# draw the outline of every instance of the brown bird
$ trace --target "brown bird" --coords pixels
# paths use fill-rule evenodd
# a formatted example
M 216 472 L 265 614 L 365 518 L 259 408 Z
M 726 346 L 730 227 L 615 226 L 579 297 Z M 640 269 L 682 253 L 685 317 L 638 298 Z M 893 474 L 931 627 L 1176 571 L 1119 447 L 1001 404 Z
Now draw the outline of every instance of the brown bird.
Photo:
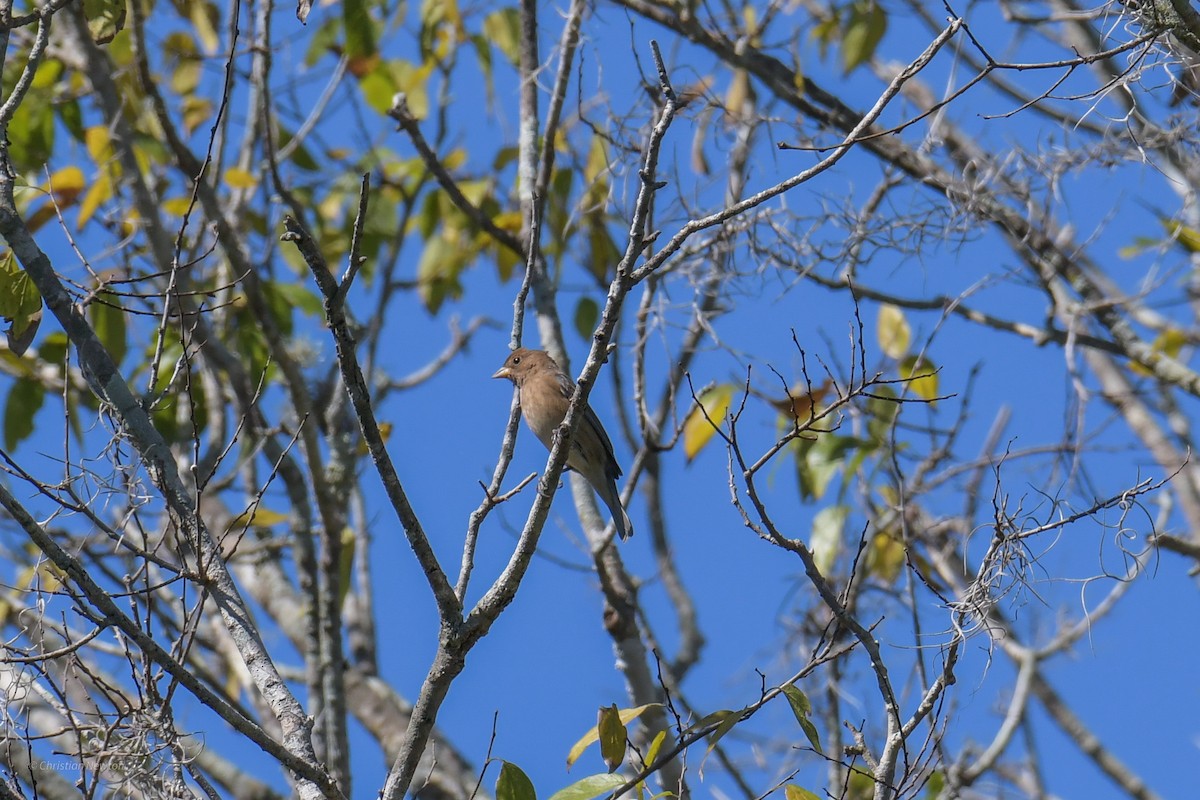
M 526 425 L 548 449 L 552 449 L 555 429 L 563 422 L 575 389 L 573 381 L 546 352 L 521 348 L 512 352 L 501 367 L 492 377 L 510 379 L 519 390 L 519 402 Z M 632 525 L 620 501 L 616 483 L 622 472 L 616 461 L 611 441 L 590 406 L 584 405 L 582 418 L 572 438 L 566 466 L 585 478 L 611 512 L 617 533 L 623 540 L 632 535 Z

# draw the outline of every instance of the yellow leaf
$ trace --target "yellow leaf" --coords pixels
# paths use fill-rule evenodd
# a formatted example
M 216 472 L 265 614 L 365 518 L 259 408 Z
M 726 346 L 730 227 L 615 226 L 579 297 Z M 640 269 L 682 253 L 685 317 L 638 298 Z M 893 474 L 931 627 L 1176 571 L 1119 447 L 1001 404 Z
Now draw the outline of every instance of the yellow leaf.
M 724 102 L 725 112 L 735 119 L 745 119 L 753 113 L 755 102 L 755 94 L 748 73 L 745 69 L 735 69 Z
M 16 586 L 20 588 L 27 588 L 50 592 L 55 592 L 62 586 L 61 573 L 54 565 L 46 561 L 42 561 L 35 565 L 27 567 L 18 576 Z
M 238 168 L 230 168 L 225 171 L 224 176 L 224 182 L 232 188 L 239 189 L 249 189 L 254 188 L 257 184 L 257 178 L 245 170 Z
M 52 193 L 55 202 L 61 209 L 73 205 L 78 196 L 82 191 L 85 185 L 85 178 L 81 169 L 75 166 L 68 166 L 53 173 L 50 177 L 46 188 Z
M 784 398 L 767 398 L 768 402 L 784 416 L 786 421 L 807 422 L 812 418 L 814 409 L 829 393 L 833 387 L 833 381 L 827 378 L 809 394 L 807 385 L 796 384 L 789 391 L 789 396 Z
M 602 707 L 599 712 L 597 726 L 599 735 L 601 754 L 609 773 L 615 772 L 623 763 L 627 745 L 627 731 L 624 724 L 620 720 L 620 713 L 615 703 L 607 707 Z
M 410 113 L 418 120 L 423 120 L 428 117 L 430 106 L 428 91 L 428 84 L 436 61 L 431 60 L 420 66 L 403 61 L 389 62 L 392 79 L 397 91 L 403 93 Z
M 666 730 L 660 730 L 652 741 L 650 746 L 646 752 L 643 762 L 643 767 L 648 767 L 654 763 L 665 741 L 667 732 Z
M 111 160 L 113 156 L 109 134 L 107 128 L 101 124 L 87 128 L 84 133 L 86 149 L 94 162 L 101 165 Z
M 1187 335 L 1177 328 L 1167 328 L 1159 333 L 1152 344 L 1153 351 L 1174 358 L 1178 356 L 1183 346 L 1187 341 Z M 1153 371 L 1139 363 L 1134 362 L 1130 365 L 1133 372 L 1144 376 L 1153 376 Z
M 937 368 L 927 357 L 914 355 L 907 358 L 900 364 L 899 372 L 902 379 L 906 380 L 906 386 L 917 396 L 925 400 L 932 401 L 938 397 L 939 387 Z
M 793 784 L 787 784 L 784 788 L 784 794 L 785 800 L 819 800 L 818 796 L 812 792 L 808 790 Z
M 484 199 L 489 196 L 493 188 L 493 183 L 489 180 L 466 180 L 458 182 L 458 186 L 463 195 L 476 206 L 481 205 Z
M 341 532 L 340 541 L 341 547 L 339 556 L 338 573 L 339 580 L 338 591 L 338 608 L 343 607 L 345 599 L 349 592 L 352 581 L 352 574 L 356 550 L 357 538 L 352 528 L 345 526 Z
M 1172 238 L 1181 248 L 1190 253 L 1200 252 L 1200 231 L 1183 225 L 1177 221 L 1163 218 L 1160 221 Z
M 683 426 L 683 443 L 685 456 L 689 463 L 711 439 L 724 419 L 730 406 L 735 388 L 732 384 L 721 384 L 704 391 L 699 398 L 699 404 L 691 410 Z
M 607 143 L 603 136 L 597 134 L 592 137 L 586 162 L 584 166 L 584 182 L 590 184 L 611 172 L 611 161 L 609 157 Z
M 880 348 L 889 357 L 897 360 L 903 357 L 907 352 L 911 342 L 911 330 L 902 310 L 892 304 L 882 304 L 879 310 L 877 325 L 877 337 Z
M 197 128 L 211 117 L 213 113 L 213 103 L 208 99 L 195 96 L 189 96 L 184 98 L 181 105 L 182 117 L 185 133 L 189 135 Z
M 131 236 L 135 233 L 138 228 L 140 217 L 134 211 L 120 221 L 120 237 L 125 238 Z
M 905 561 L 905 551 L 904 543 L 887 531 L 880 531 L 875 534 L 870 544 L 866 558 L 867 574 L 876 575 L 888 583 L 894 581 Z
M 522 226 L 523 216 L 521 212 L 517 211 L 500 212 L 492 218 L 492 222 L 497 228 L 511 232 L 519 232 Z
M 390 422 L 379 422 L 378 427 L 382 441 L 386 444 L 394 428 L 394 424 Z M 356 449 L 357 456 L 365 456 L 369 453 L 369 449 L 365 441 L 360 440 Z
M 191 208 L 192 202 L 190 198 L 186 197 L 178 197 L 165 200 L 159 206 L 163 212 L 176 217 L 183 217 L 186 212 Z
M 112 197 L 112 184 L 107 171 L 102 171 L 96 180 L 88 190 L 80 204 L 77 222 L 78 229 L 82 230 L 86 225 L 100 205 Z
M 822 575 L 829 575 L 842 548 L 844 527 L 849 515 L 849 508 L 844 505 L 834 505 L 822 509 L 813 518 L 810 545 L 814 562 Z
M 750 46 L 758 48 L 760 46 L 756 40 L 758 31 L 758 22 L 756 9 L 752 6 L 748 4 L 742 8 L 743 19 L 745 24 L 745 30 L 751 34 Z
M 569 769 L 588 747 L 599 739 L 599 733 L 598 726 L 593 726 L 582 738 L 573 745 L 569 752 L 567 760 L 567 768 Z M 618 709 L 618 718 L 621 724 L 626 726 L 650 708 L 661 707 L 660 703 L 651 703 L 634 708 Z
M 219 35 L 216 27 L 219 21 L 219 12 L 215 5 L 204 0 L 192 0 L 190 7 L 190 16 L 194 29 L 206 55 L 215 55 L 220 42 Z
M 230 522 L 227 530 L 233 530 L 245 527 L 249 525 L 258 528 L 266 528 L 289 521 L 289 515 L 260 507 L 254 510 L 248 510 L 239 515 Z

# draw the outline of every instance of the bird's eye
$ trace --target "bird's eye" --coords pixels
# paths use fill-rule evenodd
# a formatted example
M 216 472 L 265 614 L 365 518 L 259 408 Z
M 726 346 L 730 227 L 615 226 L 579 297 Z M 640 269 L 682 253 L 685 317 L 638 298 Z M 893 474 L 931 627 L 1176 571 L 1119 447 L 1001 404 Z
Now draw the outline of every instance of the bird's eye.
M 513 357 L 512 362 L 514 366 L 519 364 L 521 362 L 521 358 L 519 357 Z

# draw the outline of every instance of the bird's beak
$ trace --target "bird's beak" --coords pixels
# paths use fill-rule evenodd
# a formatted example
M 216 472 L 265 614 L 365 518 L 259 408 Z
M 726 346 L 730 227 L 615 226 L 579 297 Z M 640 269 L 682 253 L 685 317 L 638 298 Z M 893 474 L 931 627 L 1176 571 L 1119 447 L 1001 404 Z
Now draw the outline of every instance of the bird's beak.
M 504 366 L 493 374 L 492 379 L 506 378 L 512 380 L 512 374 L 508 367 Z

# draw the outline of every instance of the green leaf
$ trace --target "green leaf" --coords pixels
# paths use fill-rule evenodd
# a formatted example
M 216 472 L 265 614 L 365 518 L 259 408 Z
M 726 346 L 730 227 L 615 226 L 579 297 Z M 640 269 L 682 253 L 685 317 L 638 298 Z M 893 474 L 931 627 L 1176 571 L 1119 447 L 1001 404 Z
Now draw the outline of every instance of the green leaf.
M 115 364 L 119 365 L 127 352 L 127 335 L 125 314 L 116 295 L 107 291 L 102 291 L 88 307 L 90 320 L 97 336 L 105 347 Z
M 68 345 L 68 341 L 64 332 L 58 331 L 46 335 L 38 349 L 38 358 L 47 363 L 62 367 L 65 362 Z
M 312 317 L 322 317 L 324 308 L 322 301 L 307 285 L 289 281 L 269 281 L 270 292 L 283 300 L 290 306 L 295 308 Z
M 283 283 L 275 281 L 270 281 L 263 284 L 263 293 L 267 309 L 280 332 L 289 336 L 294 330 L 294 321 L 293 316 L 294 304 L 291 299 L 279 290 Z
M 496 244 L 492 249 L 495 254 L 498 276 L 502 282 L 506 282 L 511 278 L 514 273 L 516 268 L 521 262 L 518 256 L 512 251 L 506 247 Z
M 483 26 L 484 36 L 493 43 L 514 66 L 519 62 L 520 22 L 520 17 L 516 7 L 508 7 L 493 12 L 484 19 Z
M 53 88 L 58 82 L 64 70 L 63 62 L 53 58 L 47 58 L 41 62 L 34 76 L 31 86 L 32 90 L 44 90 Z
M 818 753 L 822 752 L 817 731 L 809 716 L 811 712 L 811 703 L 805 694 L 795 686 L 790 684 L 780 688 L 787 698 L 798 723 L 813 747 Z
M 490 108 L 494 101 L 494 91 L 492 46 L 488 38 L 482 35 L 475 34 L 468 37 L 476 56 L 483 82 L 486 106 Z
M 16 380 L 9 391 L 4 413 L 4 435 L 5 449 L 11 452 L 22 441 L 30 436 L 34 429 L 34 418 L 36 413 L 43 405 L 45 392 L 42 384 L 25 376 Z
M 343 27 L 341 18 L 333 15 L 323 16 L 310 37 L 304 58 L 304 66 L 309 67 L 316 65 L 324 55 L 339 51 L 339 35 Z
M 818 434 L 817 440 L 798 440 L 796 445 L 799 486 L 802 499 L 822 499 L 833 479 L 844 466 L 847 454 L 866 445 L 860 438 L 826 434 Z
M 573 745 L 568 754 L 566 765 L 568 769 L 573 765 L 587 748 L 591 744 L 599 739 L 598 726 L 594 726 Z M 619 709 L 618 714 L 621 724 L 626 726 L 650 708 L 662 707 L 660 703 L 652 703 L 633 708 Z
M 572 169 L 556 168 L 553 173 L 547 197 L 546 229 L 550 235 L 546 245 L 547 252 L 554 255 L 559 255 L 564 251 L 569 238 L 567 228 L 571 220 L 571 194 L 573 179 L 575 174 Z
M 587 253 L 585 264 L 588 271 L 595 277 L 601 286 L 606 286 L 622 255 L 604 222 L 603 213 L 596 211 L 587 214 Z
M 590 341 L 592 335 L 596 328 L 599 317 L 599 305 L 589 297 L 583 297 L 577 303 L 574 315 L 574 323 L 575 329 L 584 340 Z
M 719 723 L 726 719 L 733 712 L 727 709 L 723 709 L 708 713 L 688 726 L 685 730 L 685 734 L 692 734 L 700 730 Z
M 321 166 L 302 143 L 296 145 L 291 152 L 289 163 L 300 169 L 311 172 L 319 171 Z M 285 129 L 280 129 L 279 133 L 278 150 L 282 151 L 290 145 L 294 138 L 293 134 Z
M 108 44 L 124 27 L 126 19 L 126 0 L 83 0 L 83 12 L 88 24 L 89 31 L 94 41 L 98 44 Z
M 887 23 L 887 14 L 876 0 L 857 0 L 851 7 L 850 16 L 844 32 L 842 44 L 843 70 L 847 74 L 870 59 L 886 31 Z
M 549 800 L 588 800 L 613 791 L 626 783 L 626 778 L 617 774 L 596 774 L 582 779 L 552 794 Z
M 706 757 L 715 747 L 720 740 L 737 724 L 742 720 L 743 711 L 722 711 L 714 713 L 724 715 L 720 723 L 717 727 L 709 736 L 709 743 L 705 755 Z
M 601 708 L 598 715 L 597 727 L 600 745 L 601 756 L 610 773 L 616 771 L 624 761 L 627 741 L 627 731 L 620 718 L 620 712 L 615 703 L 610 706 Z
M 853 769 L 850 773 L 847 783 L 848 790 L 844 796 L 848 800 L 866 800 L 875 796 L 875 782 L 872 776 L 861 769 Z
M 423 120 L 428 116 L 430 107 L 428 91 L 429 80 L 435 66 L 434 62 L 430 61 L 420 66 L 404 61 L 388 61 L 397 90 L 404 94 L 408 109 L 416 119 Z
M 185 32 L 176 32 L 169 35 L 163 43 L 165 62 L 171 69 L 171 89 L 179 95 L 189 95 L 198 87 L 202 74 L 202 66 L 199 56 L 199 50 L 193 37 Z
M 841 29 L 841 19 L 839 10 L 834 8 L 830 14 L 822 19 L 819 23 L 812 28 L 810 35 L 818 44 L 819 55 L 823 60 L 826 56 L 830 45 L 836 41 L 838 34 Z
M 881 444 L 887 441 L 897 418 L 901 404 L 895 400 L 896 395 L 891 386 L 877 386 L 873 392 L 873 396 L 868 400 L 866 407 L 868 418 L 867 428 L 872 442 Z
M 496 782 L 495 793 L 496 800 L 536 800 L 536 794 L 532 783 L 528 777 L 518 766 L 503 760 L 500 774 Z
M 22 170 L 39 169 L 46 163 L 52 150 L 54 139 L 54 121 L 52 104 L 47 102 L 38 102 L 29 97 L 16 108 L 8 127 L 8 134 L 10 142 L 10 153 L 15 165 Z
M 785 794 L 785 800 L 822 800 L 819 796 L 808 790 L 792 784 L 788 784 L 784 786 Z
M 844 505 L 834 505 L 824 508 L 814 516 L 810 546 L 818 571 L 823 575 L 828 575 L 832 569 L 841 550 L 845 523 L 849 515 L 849 508 Z
M 463 289 L 459 278 L 472 254 L 440 235 L 429 240 L 419 259 L 417 271 L 418 292 L 428 311 L 436 313 L 446 299 L 458 299 L 462 294 Z
M 393 104 L 393 99 L 398 90 L 392 70 L 385 63 L 380 63 L 360 79 L 359 86 L 365 100 L 372 109 L 381 114 L 386 114 L 391 108 Z
M 82 118 L 82 112 L 79 101 L 75 99 L 69 99 L 55 104 L 55 109 L 64 127 L 76 141 L 82 142 L 84 138 L 84 128 Z
M 0 316 L 10 323 L 5 332 L 9 348 L 15 355 L 22 355 L 32 342 L 40 324 L 42 313 L 42 302 L 40 294 L 32 280 L 18 264 L 9 250 L 0 259 Z
M 811 703 L 804 692 L 793 685 L 789 684 L 781 687 L 781 690 L 787 699 L 792 710 L 797 720 L 807 719 L 812 710 Z
M 375 55 L 377 51 L 374 22 L 370 17 L 365 0 L 342 0 L 345 35 L 345 55 L 351 59 L 364 59 Z

